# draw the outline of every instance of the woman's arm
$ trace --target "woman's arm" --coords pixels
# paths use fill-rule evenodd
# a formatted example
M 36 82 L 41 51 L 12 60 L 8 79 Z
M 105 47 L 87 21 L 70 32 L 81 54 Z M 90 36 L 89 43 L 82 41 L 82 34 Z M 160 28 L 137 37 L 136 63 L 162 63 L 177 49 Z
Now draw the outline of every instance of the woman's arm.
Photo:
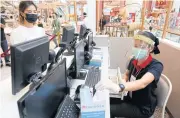
M 147 72 L 141 79 L 130 82 L 128 82 L 124 83 L 125 89 L 125 91 L 134 91 L 139 90 L 144 88 L 154 80 L 155 78 L 153 74 L 149 72 Z
M 126 71 L 123 76 L 123 79 L 127 82 L 129 79 L 129 70 L 126 70 Z

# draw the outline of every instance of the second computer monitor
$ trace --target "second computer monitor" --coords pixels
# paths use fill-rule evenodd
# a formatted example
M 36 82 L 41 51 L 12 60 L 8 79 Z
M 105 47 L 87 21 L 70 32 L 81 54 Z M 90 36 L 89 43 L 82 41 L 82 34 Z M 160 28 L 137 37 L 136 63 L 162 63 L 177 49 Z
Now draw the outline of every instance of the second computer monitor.
M 87 31 L 87 28 L 85 24 L 83 24 L 82 26 L 81 24 L 79 37 L 81 39 L 84 39 L 86 35 Z
M 80 71 L 84 65 L 85 61 L 84 63 L 84 41 L 81 41 L 76 45 L 75 49 L 74 53 L 75 53 L 74 57 L 75 55 L 75 65 L 76 77 L 77 79 L 80 73 Z
M 64 59 L 56 65 L 41 81 L 40 84 L 31 89 L 30 91 L 19 100 L 18 101 L 18 106 L 20 117 L 21 118 L 54 118 L 56 114 L 58 107 L 61 103 L 64 98 L 68 93 L 67 83 L 66 68 L 66 60 Z
M 75 29 L 73 26 L 67 26 L 69 27 L 64 27 L 63 30 L 62 43 L 70 44 L 71 43 L 74 41 L 74 37 Z

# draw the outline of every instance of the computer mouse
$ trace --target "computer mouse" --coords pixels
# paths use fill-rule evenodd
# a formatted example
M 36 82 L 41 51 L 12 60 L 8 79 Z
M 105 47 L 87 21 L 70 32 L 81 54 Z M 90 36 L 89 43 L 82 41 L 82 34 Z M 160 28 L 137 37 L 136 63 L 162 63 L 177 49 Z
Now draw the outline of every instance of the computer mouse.
M 80 89 L 82 85 L 78 85 L 78 87 L 76 89 L 75 94 L 74 101 L 76 104 L 80 104 Z
M 79 94 L 80 93 L 80 89 L 82 85 L 78 85 L 78 87 L 76 89 L 75 94 Z

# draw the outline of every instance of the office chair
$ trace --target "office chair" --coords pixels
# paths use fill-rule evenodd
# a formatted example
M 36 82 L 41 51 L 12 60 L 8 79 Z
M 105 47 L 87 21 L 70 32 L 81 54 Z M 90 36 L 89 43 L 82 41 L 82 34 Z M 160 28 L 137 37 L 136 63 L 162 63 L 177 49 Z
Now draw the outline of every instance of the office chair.
M 167 104 L 169 98 L 172 91 L 172 85 L 170 81 L 166 76 L 162 74 L 160 79 L 159 80 L 158 85 L 157 83 L 157 88 L 155 92 L 156 93 L 158 102 L 157 107 L 162 108 L 162 111 L 161 118 L 164 118 L 165 112 L 165 108 Z M 150 118 L 154 118 L 154 115 L 150 117 Z

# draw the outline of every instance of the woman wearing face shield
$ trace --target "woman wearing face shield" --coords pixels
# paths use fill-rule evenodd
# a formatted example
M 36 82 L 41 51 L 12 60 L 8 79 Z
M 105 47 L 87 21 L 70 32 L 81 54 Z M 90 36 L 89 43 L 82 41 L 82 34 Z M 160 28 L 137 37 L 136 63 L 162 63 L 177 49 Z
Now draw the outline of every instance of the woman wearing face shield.
M 10 39 L 11 41 L 12 46 L 14 44 L 15 44 L 23 42 L 29 40 L 35 39 L 40 37 L 45 36 L 45 30 L 43 28 L 36 26 L 35 25 L 36 22 L 38 18 L 37 10 L 37 6 L 32 2 L 34 1 L 21 1 L 19 5 L 19 26 L 12 31 Z
M 109 79 L 105 79 L 101 81 L 96 85 L 96 89 L 98 90 L 107 89 L 114 92 L 114 93 L 118 93 L 126 91 L 128 91 L 128 95 L 125 97 L 123 101 L 121 99 L 111 98 L 110 101 L 111 118 L 117 117 L 138 118 L 148 118 L 153 115 L 154 112 L 157 105 L 157 99 L 155 93 L 155 89 L 157 88 L 157 84 L 163 70 L 163 64 L 151 56 L 152 53 L 157 54 L 161 53 L 160 52 L 157 46 L 159 45 L 159 41 L 158 40 L 152 33 L 144 31 L 145 32 L 138 32 L 138 34 L 134 36 L 134 46 L 132 49 L 133 54 L 134 58 L 131 59 L 127 68 L 127 70 L 123 78 L 125 82 L 123 84 L 119 84 L 119 85 L 114 83 L 110 80 Z

